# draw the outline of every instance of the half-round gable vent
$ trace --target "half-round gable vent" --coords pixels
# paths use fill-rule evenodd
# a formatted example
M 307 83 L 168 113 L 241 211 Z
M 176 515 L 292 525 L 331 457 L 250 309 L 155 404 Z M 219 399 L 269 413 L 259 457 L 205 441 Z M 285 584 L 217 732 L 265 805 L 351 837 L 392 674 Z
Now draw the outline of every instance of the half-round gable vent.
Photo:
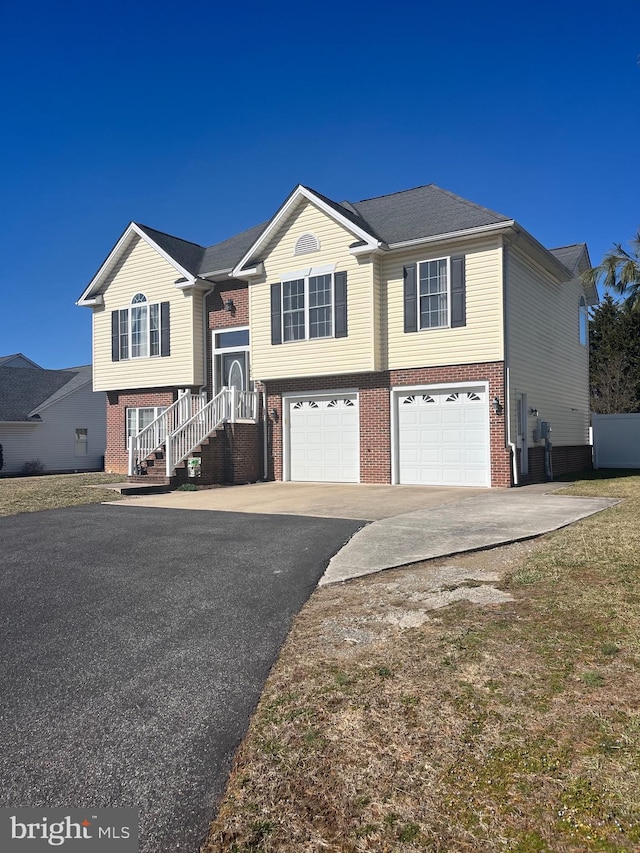
M 312 233 L 305 233 L 299 237 L 295 245 L 294 251 L 294 255 L 301 255 L 318 251 L 321 248 L 318 240 Z

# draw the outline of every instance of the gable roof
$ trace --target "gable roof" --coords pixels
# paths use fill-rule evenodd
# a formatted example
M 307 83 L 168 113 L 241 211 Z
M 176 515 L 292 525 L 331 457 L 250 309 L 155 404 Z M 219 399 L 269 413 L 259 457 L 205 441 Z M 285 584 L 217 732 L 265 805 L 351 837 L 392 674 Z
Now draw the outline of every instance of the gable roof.
M 194 276 L 198 273 L 205 250 L 202 246 L 162 232 L 138 223 L 134 223 L 158 246 L 168 255 L 172 257 L 179 265 Z
M 213 276 L 241 275 L 245 266 L 257 263 L 258 254 L 291 208 L 302 198 L 306 198 L 332 216 L 354 234 L 356 241 L 353 245 L 367 249 L 400 247 L 406 243 L 426 241 L 468 232 L 499 229 L 513 226 L 524 232 L 535 250 L 556 275 L 564 276 L 575 269 L 580 253 L 587 250 L 584 244 L 559 248 L 550 252 L 507 216 L 467 200 L 434 184 L 430 184 L 355 202 L 345 201 L 338 203 L 308 187 L 298 184 L 269 221 L 255 226 L 216 244 L 206 247 L 134 222 L 130 224 L 94 278 L 76 304 L 95 304 L 94 298 L 132 236 L 138 235 L 148 242 L 184 276 L 182 281 L 191 286 L 204 279 L 213 280 Z
M 16 359 L 20 359 L 26 362 L 34 368 L 41 369 L 39 365 L 32 360 L 27 357 L 22 353 L 16 353 L 4 356 L 0 356 L 0 367 L 9 366 L 21 366 L 19 365 L 11 365 L 11 362 Z
M 464 199 L 433 184 L 429 184 L 411 189 L 352 203 L 353 207 L 373 232 L 387 245 L 457 232 L 512 221 L 510 218 Z
M 588 251 L 585 243 L 579 243 L 561 247 L 549 249 L 550 253 L 560 261 L 570 272 L 575 274 L 577 271 L 577 267 L 583 255 Z
M 68 394 L 91 382 L 91 365 L 78 368 L 63 370 L 46 370 L 39 368 L 24 368 L 19 370 L 9 367 L 0 367 L 0 421 L 29 422 L 37 421 L 39 412 Z

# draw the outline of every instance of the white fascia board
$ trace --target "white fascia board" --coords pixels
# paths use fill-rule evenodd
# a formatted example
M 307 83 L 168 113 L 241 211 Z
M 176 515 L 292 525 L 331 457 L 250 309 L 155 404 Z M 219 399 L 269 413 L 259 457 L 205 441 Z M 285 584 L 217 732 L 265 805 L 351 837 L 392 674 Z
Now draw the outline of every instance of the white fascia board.
M 200 275 L 199 278 L 207 280 L 211 283 L 209 280 L 215 280 L 215 278 L 222 278 L 229 277 L 232 272 L 232 268 L 225 268 L 227 269 L 216 270 L 205 273 Z
M 332 219 L 342 225 L 353 234 L 363 240 L 371 247 L 377 248 L 381 245 L 377 239 L 342 215 L 332 207 L 328 205 L 314 193 L 301 185 L 298 185 L 257 240 L 250 248 L 233 270 L 233 277 L 241 278 L 252 271 L 242 270 L 243 265 L 260 250 L 271 237 L 293 209 L 302 199 L 306 199 L 316 206 Z
M 349 251 L 352 256 L 358 257 L 368 255 L 376 255 L 383 254 L 383 252 L 387 247 L 383 244 L 379 244 L 375 246 L 367 244 L 362 246 L 353 246 Z
M 102 265 L 76 304 L 80 306 L 90 306 L 96 303 L 90 301 L 97 293 L 105 278 L 119 258 L 123 250 L 129 243 L 134 235 L 140 237 L 171 265 L 176 269 L 178 273 L 193 284 L 195 277 L 186 270 L 161 248 L 135 223 L 131 222 Z
M 183 291 L 193 288 L 201 290 L 209 290 L 211 287 L 211 282 L 203 280 L 200 276 L 186 280 L 182 279 L 175 282 L 175 287 Z
M 40 419 L 32 421 L 20 421 L 0 420 L 0 425 L 23 426 L 29 426 L 38 425 L 44 422 Z
M 537 240 L 525 229 L 514 221 L 512 230 L 517 234 L 515 242 L 517 246 L 521 241 L 527 244 L 527 251 L 546 271 L 561 281 L 570 281 L 574 276 L 552 253 Z
M 252 268 L 246 269 L 239 272 L 236 270 L 232 270 L 229 275 L 229 278 L 235 278 L 248 281 L 252 278 L 258 277 L 264 275 L 264 266 L 263 262 L 260 262 Z
M 387 249 L 390 251 L 400 249 L 408 248 L 455 239 L 463 239 L 468 237 L 481 236 L 485 234 L 499 233 L 512 227 L 516 224 L 514 220 L 508 220 L 508 221 L 451 232 L 389 244 Z

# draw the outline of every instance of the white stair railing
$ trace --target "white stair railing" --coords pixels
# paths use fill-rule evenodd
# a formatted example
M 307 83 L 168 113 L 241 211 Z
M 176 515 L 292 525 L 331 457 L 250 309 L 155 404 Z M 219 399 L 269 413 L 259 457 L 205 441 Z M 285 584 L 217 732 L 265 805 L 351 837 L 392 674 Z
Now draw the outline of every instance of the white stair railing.
M 231 419 L 231 395 L 229 389 L 223 388 L 216 396 L 167 436 L 165 450 L 166 476 L 171 478 L 177 465 L 188 457 L 193 451 L 197 447 L 227 420 Z
M 167 436 L 176 430 L 180 424 L 192 417 L 204 404 L 203 398 L 199 395 L 194 395 L 187 391 L 180 395 L 176 401 L 138 433 L 129 439 L 129 447 L 128 472 L 129 476 L 140 472 L 140 467 L 147 458 L 163 447 Z
M 155 452 L 164 448 L 166 477 L 173 476 L 176 466 L 185 459 L 207 438 L 226 421 L 233 423 L 239 420 L 258 421 L 258 394 L 253 391 L 241 391 L 235 388 L 224 388 L 207 404 L 203 397 L 186 392 L 152 422 L 129 441 L 129 476 L 140 472 L 142 463 Z

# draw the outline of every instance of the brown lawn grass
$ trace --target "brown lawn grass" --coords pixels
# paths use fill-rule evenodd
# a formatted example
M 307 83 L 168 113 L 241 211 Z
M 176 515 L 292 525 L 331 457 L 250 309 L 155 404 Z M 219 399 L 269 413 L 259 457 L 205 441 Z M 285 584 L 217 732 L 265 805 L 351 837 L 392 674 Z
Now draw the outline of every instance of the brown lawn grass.
M 27 512 L 97 503 L 107 500 L 120 500 L 120 495 L 112 490 L 88 488 L 85 486 L 117 482 L 123 479 L 121 475 L 113 475 L 101 473 L 83 473 L 79 474 L 54 475 L 8 478 L 0 478 L 0 516 L 4 516 Z
M 389 614 L 418 611 L 432 562 L 317 590 L 300 614 L 272 672 L 237 757 L 228 787 L 204 850 L 208 853 L 304 853 L 308 851 L 447 851 L 508 851 L 517 852 L 640 851 L 640 476 L 582 480 L 570 492 L 626 498 L 620 505 L 539 540 L 443 561 L 436 565 L 474 566 L 502 572 L 501 588 L 515 596 L 514 602 L 482 608 L 460 603 L 432 613 L 422 627 L 401 629 Z

